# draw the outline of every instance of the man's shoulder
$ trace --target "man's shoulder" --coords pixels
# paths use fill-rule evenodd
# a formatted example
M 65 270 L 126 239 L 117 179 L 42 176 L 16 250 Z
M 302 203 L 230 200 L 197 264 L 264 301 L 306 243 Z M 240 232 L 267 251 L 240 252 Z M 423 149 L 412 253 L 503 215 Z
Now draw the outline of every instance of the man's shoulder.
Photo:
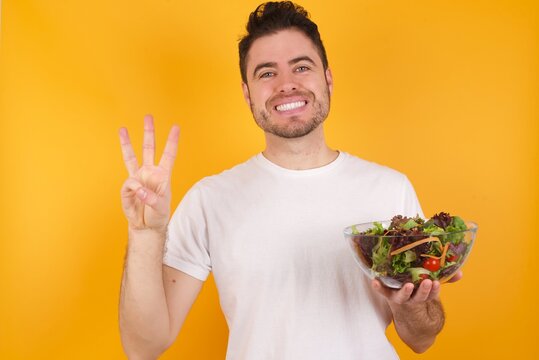
M 206 176 L 199 180 L 193 187 L 202 190 L 208 190 L 236 185 L 245 181 L 252 177 L 256 171 L 255 159 L 256 155 L 246 160 L 216 174 Z
M 346 157 L 345 165 L 347 170 L 352 174 L 356 174 L 362 176 L 382 176 L 385 178 L 392 178 L 400 180 L 407 177 L 404 174 L 397 170 L 386 165 L 381 164 L 376 162 L 364 159 L 349 153 L 344 153 Z

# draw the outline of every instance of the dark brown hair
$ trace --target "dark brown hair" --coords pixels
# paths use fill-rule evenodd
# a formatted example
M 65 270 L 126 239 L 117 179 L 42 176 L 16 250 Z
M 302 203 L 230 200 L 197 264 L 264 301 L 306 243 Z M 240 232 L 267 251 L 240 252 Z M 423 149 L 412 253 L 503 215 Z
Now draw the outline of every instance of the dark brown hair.
M 290 1 L 285 1 L 281 2 L 267 2 L 260 5 L 250 15 L 246 28 L 248 33 L 240 39 L 239 47 L 240 70 L 243 82 L 247 83 L 246 66 L 246 59 L 249 51 L 254 41 L 261 37 L 276 33 L 282 30 L 293 28 L 303 32 L 313 43 L 316 47 L 323 65 L 325 71 L 328 66 L 327 55 L 320 36 L 317 25 L 309 19 L 309 14 L 304 8 Z

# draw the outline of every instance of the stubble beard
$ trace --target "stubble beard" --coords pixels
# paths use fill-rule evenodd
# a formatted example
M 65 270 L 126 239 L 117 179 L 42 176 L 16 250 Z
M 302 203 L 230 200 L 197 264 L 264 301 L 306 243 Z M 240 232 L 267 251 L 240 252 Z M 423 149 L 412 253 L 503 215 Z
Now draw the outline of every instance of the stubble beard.
M 251 111 L 256 122 L 259 127 L 266 132 L 282 138 L 291 139 L 302 137 L 314 131 L 318 126 L 324 122 L 328 115 L 330 107 L 330 101 L 329 90 L 326 86 L 322 100 L 317 100 L 313 92 L 309 92 L 305 93 L 313 104 L 314 112 L 313 116 L 307 121 L 302 121 L 299 116 L 293 116 L 287 119 L 286 123 L 271 122 L 271 116 L 267 109 L 267 103 L 265 108 L 256 109 L 251 100 Z

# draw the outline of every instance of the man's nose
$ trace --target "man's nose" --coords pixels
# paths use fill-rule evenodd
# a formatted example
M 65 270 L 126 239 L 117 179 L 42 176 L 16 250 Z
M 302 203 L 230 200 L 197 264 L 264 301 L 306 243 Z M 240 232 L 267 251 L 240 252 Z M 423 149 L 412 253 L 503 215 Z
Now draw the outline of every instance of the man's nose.
M 279 79 L 278 90 L 279 92 L 284 93 L 297 90 L 298 86 L 292 74 L 281 74 Z

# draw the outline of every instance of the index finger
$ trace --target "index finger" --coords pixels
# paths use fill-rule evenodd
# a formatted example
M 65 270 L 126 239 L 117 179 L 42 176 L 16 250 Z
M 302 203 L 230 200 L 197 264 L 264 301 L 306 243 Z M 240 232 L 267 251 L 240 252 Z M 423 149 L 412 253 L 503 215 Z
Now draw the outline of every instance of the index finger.
M 171 171 L 173 167 L 177 152 L 177 148 L 180 130 L 178 126 L 174 125 L 171 129 L 165 146 L 164 151 L 161 157 L 159 165 L 169 171 Z
M 134 176 L 138 169 L 138 164 L 135 153 L 132 146 L 127 129 L 123 126 L 119 131 L 120 141 L 122 152 L 124 162 L 130 176 Z

